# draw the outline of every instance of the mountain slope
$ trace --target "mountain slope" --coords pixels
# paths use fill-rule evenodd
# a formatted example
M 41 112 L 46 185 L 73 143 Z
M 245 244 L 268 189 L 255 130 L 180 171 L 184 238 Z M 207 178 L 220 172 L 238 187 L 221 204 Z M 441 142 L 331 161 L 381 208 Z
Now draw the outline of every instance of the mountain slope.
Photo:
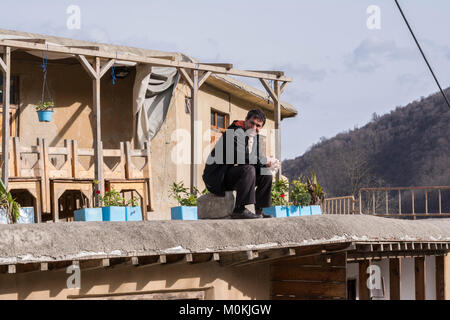
M 335 137 L 318 143 L 302 156 L 283 162 L 284 174 L 290 179 L 296 178 L 300 175 L 307 175 L 313 168 L 317 173 L 319 180 L 324 186 L 328 196 L 336 196 L 356 194 L 360 187 L 390 186 L 394 187 L 410 186 L 450 185 L 450 111 L 440 93 L 418 100 L 404 107 L 399 107 L 390 113 L 380 117 L 375 115 L 372 121 L 362 128 L 339 134 Z M 450 87 L 446 92 L 450 97 Z

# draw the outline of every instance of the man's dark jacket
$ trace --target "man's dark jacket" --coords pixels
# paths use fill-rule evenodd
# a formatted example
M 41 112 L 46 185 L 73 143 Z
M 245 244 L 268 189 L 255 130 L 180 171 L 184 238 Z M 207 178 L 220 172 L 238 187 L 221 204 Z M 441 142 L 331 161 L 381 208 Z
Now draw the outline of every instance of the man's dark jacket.
M 209 192 L 221 196 L 225 196 L 225 175 L 228 169 L 236 164 L 244 164 L 240 162 L 245 159 L 245 164 L 250 164 L 254 165 L 258 171 L 262 167 L 266 167 L 267 160 L 262 151 L 261 139 L 259 134 L 255 135 L 251 154 L 247 151 L 249 137 L 245 137 L 245 139 L 239 138 L 245 135 L 245 121 L 234 121 L 228 130 L 232 130 L 235 134 L 231 136 L 234 140 L 233 145 L 233 150 L 227 150 L 227 133 L 224 133 L 212 151 L 208 159 L 203 175 L 203 179 Z M 223 152 L 223 157 L 217 157 L 220 159 L 215 159 L 219 147 Z M 229 154 L 229 152 L 234 152 L 233 158 Z M 243 145 L 243 141 L 245 141 L 245 146 Z

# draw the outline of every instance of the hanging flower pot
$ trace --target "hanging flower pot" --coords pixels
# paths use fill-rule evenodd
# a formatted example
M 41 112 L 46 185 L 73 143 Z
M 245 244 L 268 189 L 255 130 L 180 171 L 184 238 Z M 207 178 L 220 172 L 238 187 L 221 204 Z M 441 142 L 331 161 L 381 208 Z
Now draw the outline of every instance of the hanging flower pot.
M 36 106 L 36 110 L 38 114 L 39 121 L 42 122 L 51 122 L 53 114 L 53 112 L 54 102 L 46 102 L 42 103 L 42 102 Z

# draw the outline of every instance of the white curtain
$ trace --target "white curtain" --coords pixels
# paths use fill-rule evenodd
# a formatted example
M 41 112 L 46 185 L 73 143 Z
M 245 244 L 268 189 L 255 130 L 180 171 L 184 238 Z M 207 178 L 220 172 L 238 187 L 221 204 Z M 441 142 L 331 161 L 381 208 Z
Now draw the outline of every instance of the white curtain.
M 144 142 L 150 141 L 156 136 L 165 120 L 177 85 L 179 80 L 179 74 L 176 68 L 160 67 L 154 67 L 147 65 L 142 65 L 138 64 L 136 67 L 136 77 L 133 92 L 133 110 L 134 118 L 135 146 L 139 148 L 143 147 Z

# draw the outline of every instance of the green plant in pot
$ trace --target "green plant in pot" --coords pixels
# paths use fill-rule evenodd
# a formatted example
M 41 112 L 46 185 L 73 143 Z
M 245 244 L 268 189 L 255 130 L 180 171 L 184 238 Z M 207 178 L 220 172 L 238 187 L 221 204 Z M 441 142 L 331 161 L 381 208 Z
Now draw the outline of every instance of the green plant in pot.
M 178 202 L 179 206 L 171 208 L 171 214 L 172 220 L 198 220 L 198 216 L 197 203 L 198 195 L 204 195 L 208 193 L 207 189 L 201 192 L 196 188 L 194 188 L 194 192 L 190 192 L 187 187 L 184 186 L 184 182 L 180 182 L 178 183 L 174 182 L 171 187 L 170 192 L 170 196 Z
M 271 197 L 272 207 L 268 208 L 264 208 L 264 212 L 275 217 L 288 217 L 289 205 L 288 199 L 289 193 L 289 181 L 282 179 L 274 182 L 272 186 Z
M 291 181 L 291 187 L 290 198 L 293 205 L 289 209 L 289 215 L 292 216 L 309 215 L 310 211 L 309 207 L 311 200 L 311 196 L 308 190 L 307 184 L 303 182 L 301 177 L 299 177 L 298 180 Z
M 42 101 L 36 106 L 36 110 L 38 114 L 39 121 L 42 122 L 51 122 L 53 114 L 54 102 L 52 101 L 48 101 L 44 102 Z
M 10 192 L 8 192 L 2 180 L 0 178 L 0 213 L 5 219 L 5 223 L 10 224 L 14 224 L 18 222 L 20 215 L 20 210 L 21 208 L 19 204 L 15 201 Z
M 311 196 L 311 214 L 314 215 L 320 215 L 321 213 L 321 206 L 323 203 L 325 199 L 325 193 L 321 185 L 319 184 L 316 173 L 312 169 L 311 171 L 311 178 L 307 178 L 307 184 L 308 190 Z

